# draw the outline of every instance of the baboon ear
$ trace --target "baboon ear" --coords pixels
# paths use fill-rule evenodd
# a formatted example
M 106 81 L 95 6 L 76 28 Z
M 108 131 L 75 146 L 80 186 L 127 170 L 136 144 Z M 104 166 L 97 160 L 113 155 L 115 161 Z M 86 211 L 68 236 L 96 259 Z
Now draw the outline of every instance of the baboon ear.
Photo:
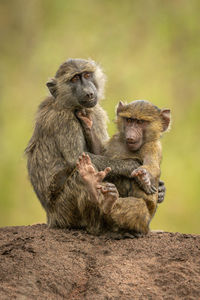
M 46 84 L 46 85 L 48 88 L 51 94 L 55 99 L 57 95 L 57 91 L 56 80 L 53 78 L 49 80 Z
M 163 109 L 160 114 L 162 122 L 163 127 L 163 131 L 166 131 L 169 127 L 171 119 L 171 113 L 170 109 Z
M 120 101 L 117 107 L 116 111 L 117 115 L 121 112 L 123 107 L 124 107 L 124 103 L 121 101 Z

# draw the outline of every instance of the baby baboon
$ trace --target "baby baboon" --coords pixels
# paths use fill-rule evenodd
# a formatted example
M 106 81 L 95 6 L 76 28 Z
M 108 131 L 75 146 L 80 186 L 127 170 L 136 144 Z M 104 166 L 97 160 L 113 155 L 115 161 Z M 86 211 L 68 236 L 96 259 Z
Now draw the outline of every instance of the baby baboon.
M 98 151 L 102 151 L 105 156 L 115 159 L 137 159 L 143 164 L 132 172 L 132 176 L 138 184 L 127 179 L 116 178 L 112 181 L 120 192 L 120 196 L 124 198 L 119 198 L 114 186 L 106 185 L 101 183 L 101 176 L 99 180 L 99 173 L 94 171 L 90 173 L 91 167 L 91 163 L 88 157 L 83 156 L 79 159 L 78 166 L 81 175 L 89 187 L 93 183 L 93 190 L 90 188 L 92 196 L 99 204 L 107 210 L 107 205 L 110 209 L 109 214 L 113 220 L 123 228 L 125 228 L 124 222 L 126 223 L 127 229 L 143 233 L 147 233 L 149 224 L 156 210 L 158 196 L 157 193 L 160 175 L 161 149 L 160 138 L 163 132 L 168 129 L 170 122 L 170 109 L 165 109 L 161 110 L 147 101 L 138 100 L 126 105 L 120 102 L 117 108 L 117 121 L 118 131 L 103 147 L 93 131 L 92 126 L 92 121 L 89 114 L 79 112 L 78 115 L 82 123 L 88 144 L 93 148 L 93 144 L 98 145 Z M 129 188 L 129 192 L 127 195 L 127 187 L 123 195 L 123 187 L 128 184 Z M 101 192 L 97 192 L 97 188 L 100 188 Z M 98 182 L 95 182 L 95 178 L 98 178 Z M 96 185 L 96 193 L 93 191 Z M 134 206 L 131 212 L 131 205 Z M 106 175 L 108 170 L 104 170 Z M 129 217 L 126 216 L 126 212 Z M 124 219 L 121 217 L 123 215 Z
M 106 125 L 107 117 L 105 112 L 98 103 L 103 95 L 105 77 L 100 67 L 93 60 L 69 59 L 60 66 L 54 78 L 47 83 L 51 95 L 44 100 L 39 107 L 36 117 L 35 129 L 26 149 L 28 173 L 34 189 L 42 205 L 46 211 L 48 224 L 52 227 L 66 227 L 85 228 L 88 232 L 97 233 L 110 228 L 96 203 L 90 202 L 90 195 L 85 185 L 76 168 L 76 162 L 80 154 L 84 152 L 88 152 L 88 146 L 85 139 L 80 121 L 77 117 L 76 112 L 84 109 L 90 115 L 93 122 L 93 130 L 100 141 L 104 143 L 108 138 Z M 108 167 L 112 169 L 107 175 L 107 180 L 117 177 L 131 178 L 132 171 L 140 165 L 137 160 L 129 159 L 125 161 L 120 159 L 112 159 L 105 156 L 88 153 L 93 164 L 99 172 Z

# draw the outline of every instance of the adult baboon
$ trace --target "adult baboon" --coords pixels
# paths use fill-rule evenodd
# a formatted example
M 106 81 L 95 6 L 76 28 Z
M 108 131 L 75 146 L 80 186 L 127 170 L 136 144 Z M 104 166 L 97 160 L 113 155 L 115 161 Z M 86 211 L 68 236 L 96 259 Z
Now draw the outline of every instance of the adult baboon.
M 80 122 L 76 115 L 76 111 L 84 109 L 90 112 L 95 133 L 102 142 L 106 141 L 108 137 L 106 125 L 107 118 L 106 114 L 98 102 L 103 95 L 105 77 L 100 67 L 93 60 L 73 59 L 69 59 L 60 66 L 54 78 L 46 83 L 51 95 L 44 100 L 39 107 L 36 117 L 35 129 L 26 149 L 28 171 L 31 183 L 39 199 L 47 214 L 47 222 L 50 227 L 60 227 L 83 228 L 92 233 L 98 233 L 110 227 L 96 204 L 91 202 L 87 189 L 76 168 L 76 162 L 79 155 L 88 150 Z M 138 160 L 130 160 L 124 161 L 117 159 L 112 159 L 102 156 L 88 153 L 94 165 L 99 172 L 110 166 L 112 171 L 108 173 L 108 179 L 117 176 L 130 177 L 133 170 L 139 166 Z

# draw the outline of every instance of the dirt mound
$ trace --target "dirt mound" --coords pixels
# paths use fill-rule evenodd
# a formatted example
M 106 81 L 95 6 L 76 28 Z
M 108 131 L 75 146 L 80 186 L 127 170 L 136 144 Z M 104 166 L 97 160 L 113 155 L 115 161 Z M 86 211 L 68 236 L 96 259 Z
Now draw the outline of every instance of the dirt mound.
M 6 227 L 0 229 L 0 299 L 87 299 L 91 300 L 108 299 L 200 299 L 200 236 L 175 233 L 152 233 L 144 237 L 129 239 L 114 240 L 104 236 L 97 237 L 89 235 L 83 231 L 50 229 L 45 225 L 37 225 L 23 227 Z

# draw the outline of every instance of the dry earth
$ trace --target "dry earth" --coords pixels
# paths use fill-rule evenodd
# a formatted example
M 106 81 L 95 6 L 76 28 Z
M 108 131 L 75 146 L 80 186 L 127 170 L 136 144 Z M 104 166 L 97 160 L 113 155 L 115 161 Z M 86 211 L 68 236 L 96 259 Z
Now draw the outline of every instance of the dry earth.
M 0 229 L 0 299 L 74 299 L 87 299 L 91 300 L 106 299 L 195 299 L 200 299 L 200 235 L 194 235 L 175 233 L 151 233 L 145 237 L 117 240 L 102 236 L 92 236 L 82 231 L 49 229 L 44 224 L 32 225 L 34 226 L 16 227 L 6 227 Z

